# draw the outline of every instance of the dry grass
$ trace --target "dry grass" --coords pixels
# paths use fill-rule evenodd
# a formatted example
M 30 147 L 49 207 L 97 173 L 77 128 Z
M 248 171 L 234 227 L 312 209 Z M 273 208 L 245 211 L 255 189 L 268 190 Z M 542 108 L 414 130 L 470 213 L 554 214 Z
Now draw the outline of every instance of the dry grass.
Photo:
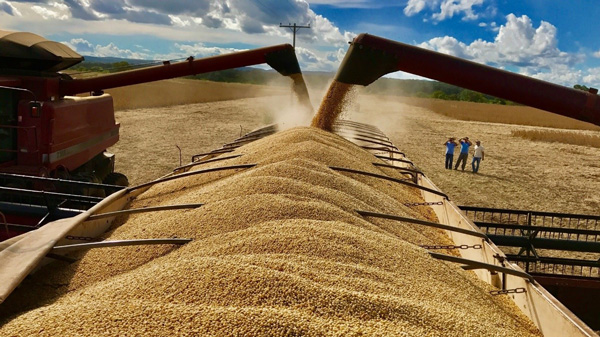
M 579 132 L 552 130 L 514 130 L 510 132 L 514 136 L 535 141 L 555 142 L 591 147 L 600 148 L 600 136 L 591 134 L 584 134 Z
M 415 106 L 421 107 L 451 118 L 466 121 L 473 121 L 535 126 L 581 130 L 593 130 L 600 131 L 600 127 L 590 123 L 583 122 L 570 118 L 530 107 L 524 106 L 509 106 L 469 102 L 450 101 L 435 99 L 411 98 L 402 98 L 403 102 Z
M 115 109 L 119 110 L 154 107 L 162 107 L 185 104 L 212 102 L 246 98 L 289 94 L 289 88 L 272 86 L 256 85 L 233 83 L 225 83 L 183 79 L 174 79 L 147 83 L 132 86 L 112 89 L 105 91 L 113 96 Z

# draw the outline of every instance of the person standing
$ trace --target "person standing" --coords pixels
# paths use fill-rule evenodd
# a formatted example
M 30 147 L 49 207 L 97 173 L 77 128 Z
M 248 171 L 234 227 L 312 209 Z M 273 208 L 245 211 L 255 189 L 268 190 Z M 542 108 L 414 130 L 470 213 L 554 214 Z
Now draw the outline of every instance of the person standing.
M 469 140 L 469 138 L 468 137 L 464 137 L 459 140 L 461 147 L 460 153 L 454 169 L 457 170 L 461 162 L 462 162 L 462 170 L 464 171 L 466 164 L 468 156 L 469 148 L 472 144 Z
M 480 141 L 476 141 L 476 146 L 475 144 L 474 151 L 472 165 L 472 169 L 474 173 L 477 173 L 479 169 L 480 161 L 484 160 L 484 147 L 482 146 Z
M 457 144 L 454 137 L 450 137 L 444 144 L 446 147 L 446 155 L 445 168 L 448 169 L 452 169 L 452 166 L 454 151 Z

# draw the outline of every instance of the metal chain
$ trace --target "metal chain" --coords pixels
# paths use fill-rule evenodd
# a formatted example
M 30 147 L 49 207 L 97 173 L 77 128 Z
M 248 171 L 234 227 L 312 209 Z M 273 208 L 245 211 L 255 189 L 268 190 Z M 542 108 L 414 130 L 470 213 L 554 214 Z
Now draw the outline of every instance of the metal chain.
M 404 203 L 404 205 L 409 207 L 418 206 L 423 206 L 438 205 L 442 205 L 444 204 L 443 201 L 438 201 L 440 202 L 433 202 L 415 203 Z
M 462 245 L 420 245 L 420 247 L 427 249 L 470 249 L 468 248 L 477 249 L 482 249 L 482 245 L 480 244 L 468 245 L 464 244 Z
M 82 236 L 75 236 L 69 235 L 65 237 L 65 239 L 70 240 L 85 241 L 94 242 L 98 241 L 102 241 L 105 239 L 103 238 L 98 238 Z
M 525 293 L 526 291 L 526 289 L 521 287 L 519 288 L 510 289 L 502 290 L 498 290 L 490 291 L 489 293 L 493 296 L 501 295 L 505 294 L 518 293 Z

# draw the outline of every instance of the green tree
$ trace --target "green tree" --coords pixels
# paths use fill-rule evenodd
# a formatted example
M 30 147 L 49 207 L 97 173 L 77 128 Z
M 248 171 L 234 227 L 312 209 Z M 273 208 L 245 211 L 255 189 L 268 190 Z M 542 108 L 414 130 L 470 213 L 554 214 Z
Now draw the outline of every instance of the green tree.
M 474 102 L 485 103 L 489 101 L 483 96 L 485 95 L 482 94 L 474 91 L 468 90 L 465 89 L 460 92 L 458 96 L 459 100 L 464 101 Z
M 440 90 L 435 90 L 431 95 L 432 98 L 439 99 L 448 100 L 448 97 L 446 93 Z
M 128 70 L 132 69 L 132 67 L 128 62 L 124 61 L 122 61 L 118 62 L 112 63 L 111 67 L 111 71 L 115 72 Z

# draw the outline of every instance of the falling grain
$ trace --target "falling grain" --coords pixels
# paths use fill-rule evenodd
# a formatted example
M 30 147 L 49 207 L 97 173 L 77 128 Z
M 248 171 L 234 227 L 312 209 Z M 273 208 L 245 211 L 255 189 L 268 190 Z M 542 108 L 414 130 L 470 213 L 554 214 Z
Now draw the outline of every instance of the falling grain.
M 343 110 L 343 109 L 348 102 L 348 95 L 351 91 L 352 85 L 340 82 L 334 80 L 331 84 L 326 95 L 323 100 L 316 115 L 313 118 L 311 126 L 319 128 L 328 131 L 332 131 L 334 123 Z

